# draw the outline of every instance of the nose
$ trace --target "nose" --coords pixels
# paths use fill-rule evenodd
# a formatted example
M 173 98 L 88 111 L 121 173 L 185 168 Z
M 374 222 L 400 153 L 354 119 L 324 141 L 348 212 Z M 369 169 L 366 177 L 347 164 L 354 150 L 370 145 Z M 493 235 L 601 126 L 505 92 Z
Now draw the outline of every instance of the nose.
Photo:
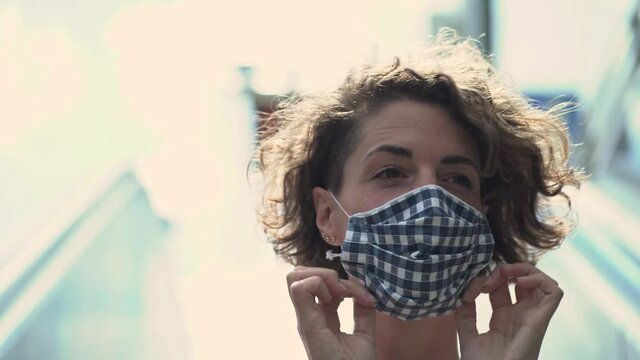
M 438 178 L 436 170 L 430 167 L 421 169 L 416 178 L 415 184 L 415 188 L 417 188 L 428 185 L 433 185 L 438 184 Z

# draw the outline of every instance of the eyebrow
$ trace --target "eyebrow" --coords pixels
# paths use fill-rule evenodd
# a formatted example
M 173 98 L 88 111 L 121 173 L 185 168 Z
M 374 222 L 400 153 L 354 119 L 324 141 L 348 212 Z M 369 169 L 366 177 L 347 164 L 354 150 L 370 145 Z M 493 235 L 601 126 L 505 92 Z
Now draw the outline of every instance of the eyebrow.
M 413 152 L 410 150 L 399 146 L 393 145 L 384 144 L 377 147 L 368 152 L 364 157 L 362 161 L 363 162 L 368 158 L 377 153 L 384 152 L 389 153 L 403 157 L 409 158 L 413 158 Z
M 440 163 L 448 165 L 467 165 L 471 166 L 479 173 L 481 172 L 480 171 L 477 165 L 469 158 L 464 156 L 454 155 L 444 156 L 440 161 Z

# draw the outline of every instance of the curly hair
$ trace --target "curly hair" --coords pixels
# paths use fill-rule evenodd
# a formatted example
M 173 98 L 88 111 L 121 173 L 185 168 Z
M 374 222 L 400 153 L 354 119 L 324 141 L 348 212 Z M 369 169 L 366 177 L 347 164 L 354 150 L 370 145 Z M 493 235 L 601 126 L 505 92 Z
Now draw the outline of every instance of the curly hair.
M 390 102 L 399 99 L 409 99 L 443 107 L 478 143 L 481 165 L 481 195 L 488 208 L 487 217 L 495 239 L 494 260 L 498 262 L 535 262 L 541 254 L 560 245 L 575 224 L 565 186 L 579 186 L 580 174 L 568 165 L 569 143 L 566 129 L 560 118 L 566 108 L 566 103 L 548 110 L 538 108 L 499 76 L 473 40 L 460 38 L 450 29 L 438 33 L 427 48 L 402 60 L 397 58 L 390 64 L 365 64 L 351 71 L 343 83 L 336 90 L 318 94 L 291 98 L 281 103 L 266 123 L 256 155 L 257 162 L 264 181 L 263 207 L 259 210 L 259 217 L 276 253 L 292 264 L 332 268 L 343 273 L 339 263 L 325 260 L 325 251 L 334 247 L 323 241 L 316 225 L 312 189 L 318 186 L 340 193 L 344 164 L 359 140 L 359 133 L 365 116 L 374 113 Z M 550 205 L 558 200 L 567 211 L 560 214 Z

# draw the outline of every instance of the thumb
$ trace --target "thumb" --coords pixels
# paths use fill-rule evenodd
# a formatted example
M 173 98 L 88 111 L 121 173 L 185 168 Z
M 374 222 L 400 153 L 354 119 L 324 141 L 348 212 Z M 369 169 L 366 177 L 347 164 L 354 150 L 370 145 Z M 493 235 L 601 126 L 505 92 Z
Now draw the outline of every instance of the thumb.
M 361 304 L 354 300 L 353 302 L 354 306 L 353 316 L 354 318 L 354 329 L 353 333 L 357 335 L 357 333 L 371 336 L 375 336 L 375 329 L 376 311 L 374 306 Z
M 475 300 L 469 302 L 465 302 L 460 308 L 456 310 L 455 314 L 457 330 L 459 335 L 460 341 L 461 346 L 474 337 L 478 335 L 477 325 L 477 321 L 476 308 Z

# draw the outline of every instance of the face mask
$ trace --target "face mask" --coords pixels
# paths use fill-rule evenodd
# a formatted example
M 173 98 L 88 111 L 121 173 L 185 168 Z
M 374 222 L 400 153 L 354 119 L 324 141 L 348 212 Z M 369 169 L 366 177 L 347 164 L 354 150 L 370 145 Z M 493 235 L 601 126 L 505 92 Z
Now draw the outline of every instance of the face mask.
M 333 197 L 336 202 L 349 218 L 347 231 L 340 255 L 327 251 L 327 258 L 339 257 L 346 272 L 363 282 L 365 287 L 377 298 L 377 309 L 390 315 L 406 320 L 450 314 L 461 305 L 460 295 L 470 280 L 489 264 L 492 257 L 494 242 L 488 222 L 482 213 L 437 185 L 428 185 L 409 192 L 367 212 L 349 215 Z

